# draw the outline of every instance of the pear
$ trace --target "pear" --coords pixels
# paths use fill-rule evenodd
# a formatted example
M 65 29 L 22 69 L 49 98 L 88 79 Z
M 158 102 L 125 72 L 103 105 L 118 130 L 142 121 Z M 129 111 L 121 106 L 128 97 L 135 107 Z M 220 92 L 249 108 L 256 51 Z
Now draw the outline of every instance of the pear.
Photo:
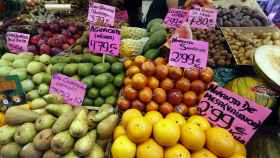
M 50 150 L 49 150 L 45 152 L 43 156 L 43 158 L 60 158 L 62 157 L 58 154 L 57 154 L 54 152 Z
M 47 114 L 40 116 L 35 122 L 35 126 L 38 131 L 40 131 L 44 129 L 51 128 L 55 122 L 56 121 L 56 117 L 53 117 L 55 116 L 48 114 Z
M 87 113 L 87 110 L 81 110 L 70 126 L 69 131 L 72 136 L 76 138 L 79 138 L 85 135 L 88 131 Z
M 0 151 L 0 157 L 3 158 L 18 158 L 19 156 L 19 154 L 21 150 L 21 146 L 16 143 L 12 142 L 10 143 L 9 143 L 3 146 Z
M 72 110 L 72 107 L 70 105 L 64 104 L 50 104 L 46 106 L 47 111 L 52 114 L 56 116 L 59 116 L 66 112 L 68 112 Z
M 36 134 L 36 132 L 35 125 L 32 123 L 25 123 L 18 128 L 17 129 L 16 134 L 15 132 L 14 138 L 15 142 L 22 145 L 26 144 L 30 142 L 32 142 L 33 139 Z
M 17 128 L 12 126 L 7 125 L 3 125 L 5 126 L 0 127 L 0 145 L 3 145 L 8 143 L 11 142 L 15 133 Z
M 52 129 L 54 133 L 58 133 L 63 131 L 69 128 L 69 127 L 74 119 L 75 119 L 76 115 L 72 110 L 70 111 L 69 111 L 65 113 L 62 114 L 57 120 L 52 127 Z
M 62 96 L 58 94 L 48 94 L 43 97 L 47 102 L 49 104 L 63 104 L 64 103 L 64 99 L 63 96 Z
M 64 131 L 64 132 L 59 133 L 54 136 L 51 142 L 51 150 L 58 154 L 62 155 L 68 153 L 72 148 L 74 144 L 74 139 L 73 139 L 68 131 Z
M 31 102 L 32 106 L 31 105 L 32 110 L 43 108 L 47 105 L 47 102 L 42 98 L 39 98 L 35 99 Z
M 20 153 L 20 157 L 23 158 L 40 158 L 42 157 L 42 153 L 34 148 L 34 145 L 31 143 L 27 144 L 22 148 L 22 149 Z
M 99 136 L 100 139 L 105 139 L 111 137 L 113 133 L 115 127 L 117 126 L 118 122 L 118 115 L 116 114 L 112 114 L 102 121 L 97 125 L 97 132 Z
M 16 107 L 12 107 L 8 109 L 5 114 L 5 122 L 10 125 L 19 125 L 28 122 L 32 122 L 36 120 L 39 116 L 39 114 L 28 109 L 25 109 Z
M 83 157 L 82 156 L 90 155 L 89 154 L 94 144 L 96 138 L 97 132 L 96 134 L 96 130 L 91 130 L 93 131 L 88 132 L 85 136 L 79 139 L 78 140 L 75 144 L 73 149 L 76 155 Z
M 50 145 L 50 143 L 54 135 L 53 134 L 51 129 L 46 129 L 44 130 L 43 130 L 36 135 L 33 140 L 33 143 L 36 150 L 43 151 L 49 149 Z
M 105 154 L 104 151 L 98 144 L 94 144 L 92 149 L 91 150 L 90 154 L 84 158 L 105 158 Z
M 70 152 L 63 156 L 63 158 L 80 158 L 80 157 L 76 155 L 73 151 L 70 151 Z

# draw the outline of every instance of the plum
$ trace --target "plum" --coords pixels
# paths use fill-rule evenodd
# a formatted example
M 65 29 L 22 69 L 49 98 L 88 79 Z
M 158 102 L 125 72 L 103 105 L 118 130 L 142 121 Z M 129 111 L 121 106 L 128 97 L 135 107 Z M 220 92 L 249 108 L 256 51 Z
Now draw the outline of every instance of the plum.
M 44 54 L 49 54 L 51 49 L 50 48 L 47 44 L 42 44 L 40 47 L 40 53 L 42 54 L 46 53 Z
M 34 45 L 28 45 L 28 51 L 31 52 L 35 52 L 33 53 L 37 52 L 37 47 Z

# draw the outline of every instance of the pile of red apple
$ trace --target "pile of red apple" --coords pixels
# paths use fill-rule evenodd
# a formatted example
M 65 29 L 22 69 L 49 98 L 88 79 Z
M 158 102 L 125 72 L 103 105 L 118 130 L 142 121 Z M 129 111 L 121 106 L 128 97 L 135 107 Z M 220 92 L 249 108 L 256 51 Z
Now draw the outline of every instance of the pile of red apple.
M 124 87 L 122 91 L 122 97 L 120 97 L 117 104 L 119 109 L 123 111 L 127 109 L 132 108 L 147 112 L 150 111 L 160 111 L 164 115 L 175 111 L 180 113 L 185 116 L 187 115 L 191 115 L 197 111 L 196 107 L 206 91 L 208 86 L 212 80 L 214 73 L 210 67 L 203 70 L 193 69 L 184 69 L 167 65 L 166 59 L 159 57 L 152 61 L 142 56 L 136 56 L 134 60 L 128 59 L 123 63 L 126 69 L 126 76 L 124 80 Z
M 39 23 L 38 25 L 37 34 L 31 37 L 29 42 L 28 51 L 41 54 L 57 55 L 59 53 L 67 49 L 76 42 L 76 40 L 80 38 L 85 28 L 83 24 L 80 22 L 76 22 L 67 20 L 59 19 L 60 20 L 55 20 L 49 23 Z

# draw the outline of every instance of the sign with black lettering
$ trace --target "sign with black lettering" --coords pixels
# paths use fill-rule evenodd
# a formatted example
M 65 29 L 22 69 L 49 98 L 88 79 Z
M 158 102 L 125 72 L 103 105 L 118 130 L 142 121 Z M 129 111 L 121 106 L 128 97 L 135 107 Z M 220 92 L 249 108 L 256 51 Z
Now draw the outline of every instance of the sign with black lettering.
M 101 54 L 105 54 L 109 55 L 118 56 L 119 54 L 119 50 L 121 41 L 121 37 L 120 32 L 118 29 L 106 27 L 95 26 L 91 25 L 90 30 L 89 49 L 95 53 Z
M 199 114 L 207 118 L 213 125 L 221 127 L 226 129 L 233 134 L 234 138 L 244 144 L 248 142 L 255 132 L 261 125 L 266 118 L 268 117 L 271 112 L 271 110 L 263 106 L 259 105 L 254 102 L 242 97 L 214 84 L 211 84 L 206 92 L 204 96 L 201 100 L 198 106 L 198 110 Z

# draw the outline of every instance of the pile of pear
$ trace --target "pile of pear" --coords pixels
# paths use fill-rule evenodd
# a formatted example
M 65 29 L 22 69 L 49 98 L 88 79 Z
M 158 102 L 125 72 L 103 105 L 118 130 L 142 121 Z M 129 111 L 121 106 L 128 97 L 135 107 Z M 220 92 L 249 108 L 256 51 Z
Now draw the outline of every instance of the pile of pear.
M 81 157 L 90 158 L 104 158 L 106 149 L 111 138 L 114 128 L 118 125 L 119 117 L 115 112 L 113 106 L 109 104 L 104 104 L 99 108 L 73 107 L 63 103 L 63 98 L 57 95 L 50 94 L 42 98 L 38 98 L 32 101 L 29 106 L 16 106 L 8 109 L 5 114 L 5 120 L 6 124 L 0 128 L 0 157 L 3 158 L 77 158 Z

